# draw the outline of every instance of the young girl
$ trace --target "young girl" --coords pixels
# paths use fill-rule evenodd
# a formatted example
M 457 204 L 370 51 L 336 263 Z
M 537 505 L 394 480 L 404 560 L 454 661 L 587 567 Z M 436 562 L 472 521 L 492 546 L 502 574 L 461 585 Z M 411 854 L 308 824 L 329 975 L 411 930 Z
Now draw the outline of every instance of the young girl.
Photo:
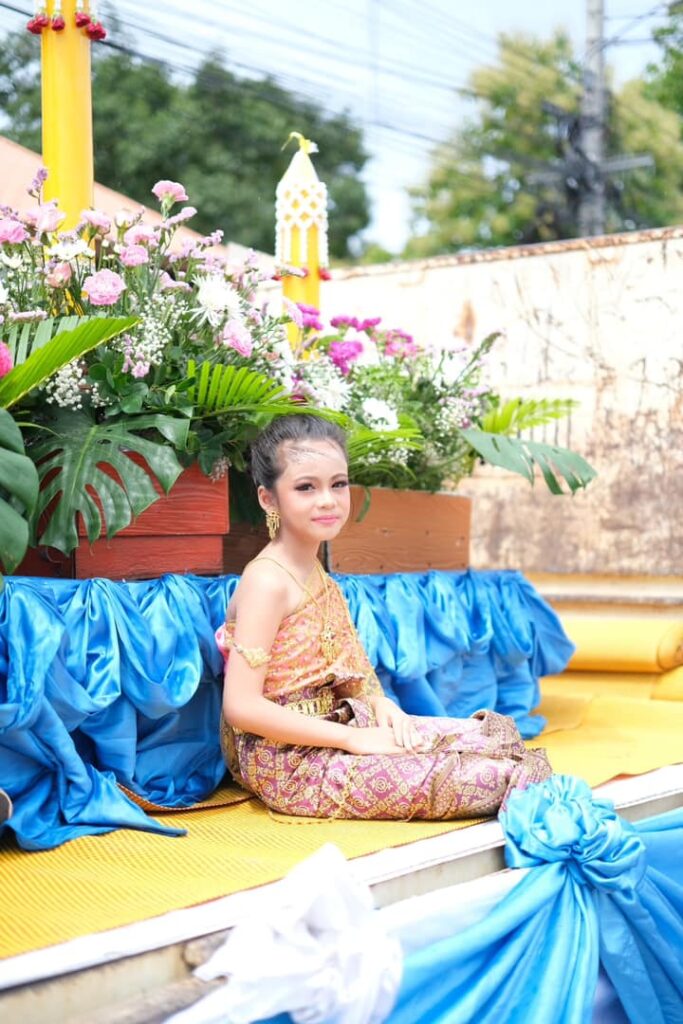
M 484 710 L 465 720 L 408 716 L 386 696 L 363 649 L 339 586 L 325 573 L 316 556 L 321 542 L 335 538 L 350 515 L 350 499 L 344 434 L 337 426 L 309 414 L 276 418 L 252 445 L 251 466 L 260 504 L 265 511 L 271 541 L 245 569 L 216 637 L 226 659 L 222 733 L 223 752 L 234 779 L 276 811 L 302 816 L 379 819 L 444 819 L 485 815 L 497 811 L 510 789 L 546 778 L 551 772 L 543 750 L 527 751 L 511 719 Z

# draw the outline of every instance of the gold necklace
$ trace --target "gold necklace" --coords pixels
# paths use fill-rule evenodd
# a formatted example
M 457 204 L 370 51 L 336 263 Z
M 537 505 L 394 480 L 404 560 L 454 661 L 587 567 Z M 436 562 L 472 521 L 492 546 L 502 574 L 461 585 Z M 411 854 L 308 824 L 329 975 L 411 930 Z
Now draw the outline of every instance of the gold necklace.
M 266 560 L 274 562 L 287 572 L 311 599 L 320 611 L 322 620 L 322 626 L 320 634 L 320 649 L 324 659 L 329 666 L 339 655 L 341 644 L 338 636 L 330 621 L 331 595 L 331 589 L 327 576 L 319 562 L 316 559 L 316 567 L 322 579 L 326 601 L 324 610 L 315 596 L 305 583 L 301 582 L 294 573 L 279 561 L 268 556 L 259 556 L 257 560 Z

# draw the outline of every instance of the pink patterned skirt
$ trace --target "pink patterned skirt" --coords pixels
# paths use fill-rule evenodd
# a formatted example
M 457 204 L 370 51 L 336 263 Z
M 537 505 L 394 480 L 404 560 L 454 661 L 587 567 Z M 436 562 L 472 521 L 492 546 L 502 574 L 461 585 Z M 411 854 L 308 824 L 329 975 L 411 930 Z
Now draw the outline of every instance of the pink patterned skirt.
M 233 729 L 222 721 L 221 740 L 224 757 L 234 779 L 275 811 L 292 815 L 321 818 L 410 820 L 415 819 L 443 820 L 494 815 L 512 788 L 524 788 L 530 783 L 544 780 L 552 773 L 544 749 L 527 750 L 512 719 L 490 711 L 480 711 L 467 719 L 412 716 L 413 723 L 431 748 L 421 753 L 354 755 L 335 748 L 308 747 L 282 744 Z M 336 700 L 333 710 L 319 717 L 361 728 L 375 724 L 371 708 L 364 701 L 350 698 Z M 311 690 L 309 702 L 314 709 L 323 690 Z M 301 706 L 301 700 L 289 702 Z

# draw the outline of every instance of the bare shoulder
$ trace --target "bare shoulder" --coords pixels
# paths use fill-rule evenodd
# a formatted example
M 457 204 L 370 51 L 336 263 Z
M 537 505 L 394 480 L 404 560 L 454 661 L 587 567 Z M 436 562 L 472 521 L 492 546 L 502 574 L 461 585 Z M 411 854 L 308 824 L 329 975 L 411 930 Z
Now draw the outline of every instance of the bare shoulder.
M 240 581 L 238 589 L 241 593 L 257 594 L 264 598 L 286 598 L 289 593 L 289 579 L 278 565 L 265 559 L 256 558 L 245 566 Z

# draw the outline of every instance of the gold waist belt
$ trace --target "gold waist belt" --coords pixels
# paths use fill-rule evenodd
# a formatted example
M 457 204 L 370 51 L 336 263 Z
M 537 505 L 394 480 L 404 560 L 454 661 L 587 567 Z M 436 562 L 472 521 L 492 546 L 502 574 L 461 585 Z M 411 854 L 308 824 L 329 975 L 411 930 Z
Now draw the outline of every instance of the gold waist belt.
M 306 698 L 296 701 L 289 702 L 283 706 L 287 708 L 309 716 L 318 716 L 330 713 L 334 708 L 337 702 L 331 690 L 323 690 L 318 697 Z

